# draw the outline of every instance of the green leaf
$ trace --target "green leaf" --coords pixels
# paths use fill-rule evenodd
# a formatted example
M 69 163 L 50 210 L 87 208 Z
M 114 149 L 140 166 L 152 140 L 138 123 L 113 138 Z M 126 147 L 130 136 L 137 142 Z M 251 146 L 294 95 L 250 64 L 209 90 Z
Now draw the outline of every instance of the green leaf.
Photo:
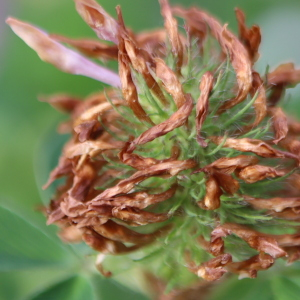
M 246 279 L 238 280 L 236 276 L 226 282 L 221 285 L 215 286 L 215 290 L 209 300 L 269 300 L 274 300 L 271 289 L 269 281 L 260 278 L 252 279 Z
M 126 287 L 114 280 L 103 278 L 99 276 L 95 275 L 92 279 L 92 284 L 95 292 L 96 298 L 94 299 L 101 300 L 111 299 L 116 300 L 149 300 L 146 296 L 141 294 Z
M 74 257 L 71 252 L 64 249 L 63 244 L 60 245 L 51 239 L 38 229 L 25 220 L 9 210 L 0 206 L 0 271 L 4 271 L 38 267 L 57 266 L 64 268 L 69 265 Z
M 82 276 L 74 276 L 63 281 L 55 285 L 33 297 L 29 299 L 32 300 L 88 300 L 98 299 L 94 297 L 93 292 L 90 284 L 86 278 Z
M 274 296 L 274 299 L 279 300 L 284 300 L 299 299 L 300 295 L 300 286 L 295 283 L 286 277 L 281 276 L 279 277 L 275 277 L 275 275 L 272 279 L 272 288 Z

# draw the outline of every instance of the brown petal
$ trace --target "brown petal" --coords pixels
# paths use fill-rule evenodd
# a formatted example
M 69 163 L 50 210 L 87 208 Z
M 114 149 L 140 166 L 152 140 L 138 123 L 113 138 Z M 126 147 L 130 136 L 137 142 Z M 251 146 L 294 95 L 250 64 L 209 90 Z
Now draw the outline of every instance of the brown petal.
M 237 8 L 235 10 L 238 23 L 240 39 L 242 43 L 243 43 L 247 50 L 253 64 L 259 57 L 258 50 L 261 42 L 261 34 L 259 26 L 255 25 L 254 24 L 251 28 L 247 28 L 245 22 L 245 15 L 241 9 Z
M 214 210 L 220 207 L 220 196 L 223 194 L 218 182 L 214 175 L 210 175 L 210 176 L 206 181 L 206 194 L 203 200 L 204 201 L 199 201 L 198 204 L 202 209 L 210 210 Z
M 213 173 L 216 180 L 219 185 L 224 191 L 230 195 L 232 195 L 236 193 L 239 189 L 240 186 L 239 185 L 238 181 L 235 179 L 230 175 L 222 172 L 214 171 Z
M 213 77 L 212 73 L 208 72 L 207 72 L 202 76 L 200 84 L 200 91 L 201 93 L 196 105 L 196 122 L 197 136 L 197 140 L 201 146 L 205 146 L 205 144 L 206 144 L 201 136 L 201 128 L 205 120 L 208 113 L 209 105 L 209 96 L 213 87 Z
M 51 184 L 53 181 L 63 176 L 65 176 L 72 173 L 72 169 L 73 165 L 72 164 L 72 160 L 69 159 L 64 156 L 62 156 L 59 160 L 58 166 L 51 172 L 49 178 L 47 182 L 43 187 L 43 189 L 47 189 Z
M 71 189 L 69 191 L 69 196 L 78 201 L 83 202 L 85 201 L 90 189 L 93 188 L 93 183 L 97 175 L 97 172 L 94 167 L 92 163 L 87 163 L 87 162 L 83 164 L 82 165 L 78 171 L 77 169 L 73 180 L 73 185 Z
M 272 117 L 272 121 L 274 129 L 275 134 L 275 138 L 273 141 L 273 143 L 277 144 L 279 142 L 286 137 L 286 136 L 288 132 L 288 127 L 287 118 L 285 114 L 281 108 L 279 107 L 270 107 L 268 111 L 269 113 Z
M 196 270 L 196 274 L 204 279 L 208 281 L 214 281 L 219 279 L 228 271 L 223 267 L 232 262 L 232 258 L 230 254 L 222 254 L 217 257 L 210 260 L 204 263 Z
M 110 16 L 96 1 L 92 0 L 75 0 L 77 10 L 80 15 L 83 19 L 95 32 L 100 39 L 111 41 L 118 45 L 118 33 L 119 31 L 118 24 L 115 19 Z
M 187 23 L 192 23 L 193 27 L 199 29 L 201 32 L 203 29 L 203 25 L 206 23 L 211 30 L 213 36 L 217 39 L 221 46 L 224 53 L 228 53 L 230 59 L 233 67 L 236 73 L 237 82 L 239 90 L 237 96 L 223 104 L 219 110 L 219 114 L 223 111 L 232 107 L 241 102 L 246 98 L 251 87 L 252 82 L 252 78 L 251 63 L 248 53 L 246 49 L 234 34 L 227 30 L 226 25 L 222 27 L 218 20 L 213 17 L 207 13 L 196 8 L 193 8 L 189 10 L 184 10 L 184 9 L 175 7 L 173 10 L 175 13 L 185 18 L 186 18 Z
M 299 157 L 300 155 L 300 141 L 292 138 L 285 138 L 280 142 L 280 146 L 281 146 L 286 149 L 290 152 L 294 154 Z
M 41 59 L 52 64 L 59 69 L 67 73 L 86 76 L 105 83 L 115 87 L 120 87 L 120 80 L 118 75 L 111 71 L 90 61 L 76 52 L 63 46 L 50 38 L 48 34 L 38 29 L 31 25 L 9 17 L 6 22 L 10 25 L 12 29 L 19 37 L 23 39 L 28 46 L 35 50 Z
M 116 241 L 125 243 L 142 244 L 146 244 L 150 243 L 155 240 L 159 233 L 159 232 L 160 231 L 149 234 L 142 234 L 134 231 L 126 227 L 116 223 L 110 220 L 106 223 L 102 225 L 93 227 L 94 231 L 106 238 Z
M 64 94 L 55 94 L 57 95 L 45 96 L 41 96 L 39 97 L 39 101 L 46 102 L 50 104 L 51 106 L 60 111 L 67 113 L 71 113 L 76 107 L 82 103 L 80 99 L 73 96 L 68 95 Z
M 246 201 L 252 206 L 256 209 L 264 209 L 273 210 L 276 212 L 280 212 L 287 208 L 300 207 L 300 197 L 296 197 L 284 198 L 278 197 L 266 199 L 262 198 L 255 198 L 247 196 L 244 196 L 244 200 Z
M 272 72 L 268 74 L 268 76 L 267 80 L 269 85 L 291 85 L 298 84 L 300 81 L 300 70 L 296 70 L 294 64 L 292 63 L 287 63 L 279 66 L 273 71 Z
M 97 58 L 102 59 L 110 59 L 117 60 L 118 56 L 118 47 L 115 45 L 109 45 L 90 39 L 73 39 L 62 36 L 61 35 L 51 34 L 50 37 L 56 41 L 64 43 L 66 43 L 80 51 L 82 53 L 88 56 Z
M 117 11 L 119 20 L 119 24 L 122 29 L 122 31 L 119 36 L 120 43 L 122 43 L 119 48 L 119 52 L 121 51 L 125 54 L 127 54 L 129 59 L 132 66 L 136 71 L 142 75 L 149 89 L 154 93 L 164 106 L 168 103 L 159 86 L 153 77 L 149 72 L 148 65 L 154 65 L 153 59 L 149 53 L 146 50 L 138 48 L 134 40 L 128 34 L 124 24 L 122 15 L 121 10 L 119 6 L 116 7 Z
M 94 249 L 95 250 L 105 254 L 112 254 L 110 255 L 122 254 L 134 251 L 140 247 L 136 245 L 128 247 L 123 244 L 123 243 L 111 240 L 102 236 L 94 231 L 90 230 L 86 230 L 84 234 L 83 235 L 83 239 L 87 245 Z
M 63 228 L 60 230 L 58 234 L 61 240 L 66 243 L 78 243 L 82 242 L 82 234 L 81 230 L 74 226 L 69 226 L 64 228 Z
M 255 182 L 269 178 L 273 178 L 283 176 L 288 173 L 284 171 L 277 170 L 274 168 L 266 166 L 258 165 L 254 165 L 252 166 L 248 166 L 243 169 L 238 173 L 238 177 L 248 183 L 255 183 Z
M 185 124 L 193 108 L 193 102 L 191 96 L 187 94 L 186 97 L 186 102 L 173 114 L 172 114 L 170 118 L 163 122 L 159 124 L 154 126 L 143 133 L 132 142 L 128 150 L 129 152 L 134 151 L 137 145 L 142 145 L 168 133 L 169 132 Z
M 263 141 L 255 139 L 243 138 L 241 139 L 227 138 L 223 146 L 244 152 L 251 152 L 263 157 L 272 158 L 292 158 L 298 160 L 298 157 L 290 153 L 274 149 Z M 209 138 L 216 144 L 220 144 L 223 142 L 224 138 L 225 137 L 221 137 L 213 136 Z
M 174 56 L 176 59 L 176 69 L 177 73 L 179 73 L 183 63 L 183 48 L 178 31 L 177 19 L 173 18 L 172 13 L 168 0 L 160 0 L 161 12 L 161 13 L 164 18 L 165 22 L 165 26 L 172 48 L 172 52 Z
M 118 61 L 119 63 L 119 74 L 121 79 L 122 87 L 122 92 L 125 99 L 129 107 L 131 108 L 135 115 L 140 121 L 150 123 L 148 124 L 154 125 L 154 124 L 143 108 L 140 104 L 139 102 L 137 90 L 135 85 L 132 79 L 131 71 L 128 59 L 127 58 L 120 50 Z M 120 41 L 120 45 L 124 42 Z
M 145 192 L 137 192 L 129 194 L 123 195 L 118 196 L 110 199 L 101 200 L 94 202 L 90 207 L 91 209 L 95 209 L 95 207 L 103 205 L 110 205 L 114 207 L 123 207 L 121 208 L 130 207 L 143 209 L 151 205 L 157 204 L 166 200 L 170 198 L 175 194 L 177 186 L 175 183 L 171 188 L 164 192 L 159 194 L 149 194 Z
M 226 223 L 214 229 L 211 234 L 211 244 L 214 245 L 214 242 L 219 240 L 223 237 L 233 234 L 237 235 L 239 237 L 249 244 L 250 247 L 260 252 L 264 252 L 270 255 L 274 258 L 278 258 L 284 256 L 286 256 L 286 252 L 281 249 L 275 239 L 266 235 L 241 225 L 230 223 Z
M 151 166 L 145 170 L 138 171 L 130 177 L 126 179 L 122 180 L 115 186 L 111 188 L 107 189 L 92 200 L 94 202 L 98 201 L 102 199 L 107 199 L 115 196 L 122 193 L 127 193 L 133 189 L 136 184 L 145 180 L 150 177 L 155 176 L 160 176 L 165 174 L 169 174 L 173 176 L 177 175 L 180 171 L 192 168 L 195 166 L 195 162 L 191 160 L 186 160 L 184 161 L 174 161 L 158 164 Z
M 183 105 L 186 100 L 185 101 L 185 96 L 183 91 L 182 86 L 176 75 L 166 64 L 162 59 L 158 58 L 155 59 L 156 67 L 156 74 L 159 79 L 162 80 L 164 86 L 167 92 L 170 93 L 178 109 Z
M 262 252 L 261 253 L 250 258 L 244 261 L 238 262 L 234 262 L 227 265 L 226 267 L 230 272 L 239 274 L 239 279 L 248 278 L 256 278 L 257 276 L 257 271 L 262 270 L 268 269 L 269 268 L 273 265 L 274 261 L 274 259 L 269 255 Z
M 139 226 L 166 221 L 166 220 L 171 216 L 165 213 L 154 213 L 141 210 L 137 208 L 129 208 L 131 207 L 123 208 L 115 207 L 113 210 L 113 216 L 123 221 L 128 222 L 133 226 Z
M 92 157 L 97 155 L 104 150 L 119 149 L 123 148 L 124 144 L 125 143 L 119 142 L 115 142 L 114 144 L 99 140 L 97 141 L 90 140 L 80 143 L 74 143 L 71 141 L 64 150 L 64 155 L 68 158 L 72 158 L 76 156 L 83 155 L 88 155 Z
M 221 170 L 224 173 L 233 173 L 236 169 L 240 169 L 248 166 L 256 164 L 258 161 L 257 157 L 249 155 L 240 155 L 233 157 L 229 158 L 223 157 L 204 167 L 203 169 L 207 169 L 208 170 L 212 168 Z
M 242 128 L 242 132 L 248 131 L 257 126 L 265 117 L 267 113 L 266 96 L 266 92 L 264 87 L 263 82 L 260 76 L 257 72 L 253 71 L 252 75 L 253 77 L 251 93 L 251 97 L 255 97 L 256 94 L 256 98 L 253 105 L 254 106 L 255 114 L 255 119 L 252 124 L 246 126 Z

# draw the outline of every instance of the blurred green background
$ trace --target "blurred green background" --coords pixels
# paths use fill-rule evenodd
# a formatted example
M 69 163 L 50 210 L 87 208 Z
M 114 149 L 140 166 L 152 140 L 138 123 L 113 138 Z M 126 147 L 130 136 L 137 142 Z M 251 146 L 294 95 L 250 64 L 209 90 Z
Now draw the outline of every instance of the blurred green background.
M 65 251 L 66 247 L 56 239 L 54 226 L 46 227 L 44 217 L 35 209 L 49 197 L 49 192 L 44 192 L 39 188 L 45 181 L 47 176 L 44 168 L 50 167 L 47 155 L 54 147 L 59 149 L 62 139 L 53 133 L 53 129 L 63 117 L 48 105 L 37 101 L 37 95 L 67 92 L 75 95 L 84 96 L 102 89 L 103 85 L 91 79 L 62 73 L 44 62 L 12 32 L 4 22 L 6 16 L 13 16 L 37 25 L 52 33 L 57 33 L 72 37 L 96 37 L 77 13 L 72 0 L 0 0 L 0 135 L 1 139 L 0 158 L 0 299 L 128 299 L 143 299 L 139 294 L 134 294 L 110 281 L 96 281 L 100 278 L 88 278 L 85 274 L 71 278 L 72 269 L 74 275 L 83 265 L 74 265 L 75 260 Z M 263 37 L 260 60 L 257 64 L 257 69 L 263 73 L 268 63 L 272 69 L 280 63 L 292 61 L 300 66 L 300 0 L 294 0 L 209 0 L 185 0 L 175 1 L 171 4 L 179 3 L 185 6 L 196 5 L 209 11 L 224 22 L 228 22 L 231 29 L 235 31 L 237 27 L 233 8 L 238 6 L 246 12 L 248 26 L 255 23 L 261 26 Z M 141 30 L 163 26 L 163 21 L 160 15 L 159 6 L 156 0 L 98 0 L 107 11 L 115 16 L 114 7 L 119 3 L 122 7 L 126 24 L 135 30 Z M 258 290 L 265 291 L 263 298 L 259 298 L 249 287 L 247 279 L 241 286 L 239 297 L 246 299 L 299 299 L 299 295 L 293 298 L 293 291 L 298 291 L 292 281 L 287 283 L 273 283 L 273 288 L 264 284 Z M 296 117 L 300 118 L 300 88 L 288 93 L 284 107 Z M 280 284 L 289 288 L 292 294 L 283 294 L 279 288 Z M 47 145 L 44 141 L 48 139 L 52 136 L 52 145 Z M 234 292 L 229 299 L 240 299 Z M 98 288 L 91 291 L 92 284 Z M 215 299 L 228 299 L 224 296 Z

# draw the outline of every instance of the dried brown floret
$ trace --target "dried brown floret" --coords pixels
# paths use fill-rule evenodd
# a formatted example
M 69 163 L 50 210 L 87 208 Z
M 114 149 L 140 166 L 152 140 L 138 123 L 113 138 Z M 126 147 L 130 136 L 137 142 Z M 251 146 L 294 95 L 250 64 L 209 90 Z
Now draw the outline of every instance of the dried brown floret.
M 216 243 L 220 243 L 221 239 L 229 235 L 234 234 L 242 239 L 249 244 L 250 247 L 255 249 L 260 252 L 264 252 L 270 255 L 274 258 L 282 257 L 287 255 L 286 252 L 279 247 L 276 239 L 265 234 L 256 231 L 241 225 L 230 223 L 226 223 L 219 226 L 214 229 L 211 234 L 211 247 Z M 221 247 L 218 248 L 222 249 Z
M 238 173 L 238 177 L 248 183 L 255 183 L 255 182 L 269 178 L 273 178 L 283 176 L 288 173 L 287 172 L 282 170 L 277 170 L 274 168 L 268 166 L 258 165 L 252 165 L 254 166 L 249 166 L 244 168 L 239 172 Z
M 179 75 L 183 62 L 183 46 L 181 42 L 178 30 L 177 19 L 173 18 L 171 8 L 168 2 L 168 0 L 160 0 L 161 9 L 161 13 L 164 18 L 166 31 L 170 41 L 172 48 L 172 52 L 176 60 L 176 71 Z
M 184 104 L 173 114 L 172 114 L 170 118 L 163 122 L 147 130 L 134 140 L 132 142 L 128 150 L 129 152 L 134 151 L 137 145 L 142 145 L 168 133 L 169 132 L 185 124 L 193 108 L 193 102 L 191 96 L 188 94 L 185 95 L 186 100 Z
M 222 254 L 217 257 L 210 260 L 204 263 L 196 270 L 196 274 L 204 279 L 208 281 L 214 281 L 220 279 L 227 271 L 224 267 L 232 262 L 232 258 L 230 254 Z
M 259 57 L 258 50 L 261 42 L 261 36 L 260 27 L 254 24 L 251 28 L 247 28 L 245 22 L 245 15 L 243 11 L 238 8 L 235 9 L 236 15 L 236 17 L 238 21 L 239 33 L 239 37 L 242 43 L 243 43 L 247 50 L 253 64 Z
M 272 120 L 275 134 L 275 138 L 273 141 L 273 143 L 277 144 L 279 142 L 287 136 L 288 131 L 288 127 L 287 118 L 285 114 L 281 108 L 279 107 L 270 107 L 268 111 L 271 116 L 272 116 Z
M 95 32 L 100 39 L 111 41 L 118 45 L 118 33 L 119 31 L 118 24 L 97 2 L 93 0 L 75 0 L 77 10 L 80 15 L 84 20 Z
M 209 105 L 209 96 L 211 91 L 213 87 L 213 76 L 210 72 L 206 72 L 202 77 L 201 79 L 200 86 L 200 91 L 201 93 L 196 105 L 196 122 L 197 136 L 197 140 L 201 146 L 207 146 L 200 134 L 201 128 L 205 120 L 208 113 Z

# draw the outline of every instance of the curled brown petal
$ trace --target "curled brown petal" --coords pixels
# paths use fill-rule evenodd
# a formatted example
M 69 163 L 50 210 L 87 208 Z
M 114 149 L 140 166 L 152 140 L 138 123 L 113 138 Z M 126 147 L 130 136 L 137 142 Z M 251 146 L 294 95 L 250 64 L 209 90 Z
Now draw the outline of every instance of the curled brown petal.
M 73 185 L 71 189 L 69 191 L 69 196 L 78 201 L 83 202 L 86 200 L 86 197 L 91 189 L 93 188 L 93 183 L 97 175 L 97 172 L 94 167 L 93 164 L 89 163 L 84 163 L 76 172 L 73 181 Z
M 95 250 L 100 252 L 104 254 L 112 254 L 110 255 L 122 254 L 130 252 L 137 250 L 140 246 L 135 245 L 133 246 L 128 247 L 123 244 L 123 243 L 116 241 L 111 240 L 102 236 L 94 231 L 90 230 L 86 230 L 83 234 L 83 239 L 87 245 L 94 249 Z
M 177 175 L 180 171 L 192 168 L 197 164 L 191 160 L 186 160 L 184 161 L 176 161 L 166 162 L 158 164 L 151 166 L 145 170 L 138 171 L 130 177 L 126 179 L 122 180 L 115 186 L 105 190 L 104 192 L 95 197 L 92 201 L 96 202 L 102 199 L 110 198 L 122 193 L 127 193 L 133 189 L 136 184 L 145 180 L 150 177 L 155 176 L 160 176 L 165 174 L 169 174 L 173 176 Z
M 300 156 L 300 141 L 296 139 L 290 138 L 285 138 L 280 142 L 280 146 L 281 146 L 297 156 Z
M 66 113 L 70 113 L 73 112 L 76 107 L 82 103 L 82 102 L 79 98 L 72 96 L 64 94 L 55 94 L 57 95 L 45 96 L 41 96 L 39 97 L 39 101 L 46 102 L 50 104 L 53 107 L 58 110 Z
M 288 125 L 287 118 L 285 114 L 282 109 L 283 108 L 277 107 L 270 107 L 268 111 L 269 113 L 272 117 L 272 121 L 275 134 L 275 138 L 273 141 L 273 143 L 277 144 L 279 142 L 286 137 L 286 136 L 288 132 Z
M 124 44 L 124 48 L 123 52 L 127 54 L 129 59 L 132 66 L 136 71 L 142 75 L 149 89 L 154 93 L 164 106 L 168 103 L 159 86 L 149 71 L 148 65 L 154 65 L 153 59 L 149 53 L 144 49 L 139 49 L 134 40 L 128 34 L 124 24 L 122 15 L 121 10 L 119 6 L 116 7 L 117 11 L 119 20 L 119 24 L 123 30 L 120 33 L 119 38 Z
M 193 102 L 191 96 L 187 94 L 185 103 L 173 114 L 172 114 L 170 118 L 163 122 L 159 124 L 154 126 L 143 133 L 132 142 L 128 150 L 129 152 L 134 151 L 137 145 L 142 145 L 168 133 L 169 132 L 185 124 L 193 108 Z
M 278 177 L 283 176 L 288 173 L 285 171 L 281 171 L 271 167 L 259 165 L 252 165 L 254 166 L 249 166 L 244 168 L 238 173 L 238 177 L 248 183 L 255 183 L 255 182 L 269 178 L 274 178 Z
M 213 87 L 213 77 L 212 73 L 208 72 L 207 72 L 202 76 L 200 84 L 200 91 L 201 93 L 196 105 L 196 122 L 197 136 L 197 140 L 203 147 L 206 144 L 200 134 L 201 128 L 205 120 L 208 113 L 209 105 L 209 96 L 211 91 Z
M 172 52 L 174 56 L 176 59 L 176 69 L 177 73 L 179 73 L 183 63 L 183 47 L 180 38 L 178 30 L 177 19 L 173 18 L 172 13 L 168 0 L 160 0 L 161 12 L 161 13 L 164 18 L 165 22 L 165 26 L 172 48 Z
M 253 71 L 252 75 L 253 77 L 251 93 L 251 96 L 256 98 L 253 104 L 255 112 L 255 118 L 252 124 L 247 125 L 242 128 L 242 132 L 248 131 L 260 124 L 260 123 L 265 117 L 267 113 L 266 97 L 266 93 L 265 88 L 263 84 L 263 82 L 260 76 L 257 72 Z
M 239 182 L 230 175 L 222 172 L 216 171 L 213 172 L 213 173 L 219 185 L 224 191 L 230 195 L 232 195 L 236 193 L 239 189 Z
M 273 158 L 292 158 L 297 160 L 298 162 L 298 157 L 293 154 L 275 149 L 270 146 L 264 142 L 260 140 L 247 138 L 236 139 L 232 138 L 227 138 L 224 144 L 224 147 L 232 148 L 233 149 L 244 152 L 251 152 L 256 154 L 262 157 Z M 225 137 L 221 137 L 213 136 L 209 138 L 216 144 L 220 144 L 223 142 L 224 138 Z
M 220 170 L 224 173 L 233 173 L 236 169 L 240 169 L 248 166 L 256 164 L 258 161 L 257 157 L 250 155 L 237 155 L 239 156 L 231 157 L 232 158 L 223 157 L 204 167 L 203 169 L 207 169 L 208 170 L 212 168 Z
M 143 108 L 139 102 L 139 100 L 137 90 L 135 85 L 132 79 L 131 71 L 128 59 L 125 54 L 120 51 L 118 60 L 119 62 L 119 74 L 121 79 L 122 87 L 122 92 L 125 99 L 128 105 L 132 110 L 134 114 L 140 121 L 150 123 L 148 124 L 154 125 L 154 124 Z M 120 46 L 124 44 L 120 41 Z
M 92 0 L 75 0 L 77 10 L 79 14 L 83 19 L 95 32 L 100 39 L 111 41 L 118 45 L 118 33 L 119 31 L 118 24 L 115 19 L 110 16 L 96 1 Z
M 227 271 L 224 267 L 232 262 L 232 258 L 230 254 L 222 254 L 217 257 L 210 260 L 202 264 L 201 265 L 201 266 L 197 268 L 196 273 L 198 276 L 208 281 L 214 281 L 220 279 Z
M 219 226 L 212 231 L 211 236 L 211 245 L 213 246 L 215 242 L 219 243 L 222 238 L 232 234 L 236 235 L 248 243 L 251 248 L 255 249 L 260 252 L 264 252 L 270 255 L 274 258 L 282 257 L 287 255 L 285 251 L 279 247 L 277 242 L 275 238 L 266 235 L 251 229 L 245 226 L 240 225 L 231 223 L 226 223 Z M 223 249 L 220 246 L 219 249 Z
M 82 234 L 81 230 L 74 226 L 68 226 L 61 229 L 58 234 L 61 240 L 66 243 L 78 243 L 82 242 Z
M 218 112 L 220 113 L 226 109 L 228 109 L 243 101 L 247 96 L 252 84 L 252 74 L 250 58 L 246 49 L 234 34 L 227 30 L 226 26 L 222 27 L 219 21 L 204 11 L 194 8 L 189 10 L 185 10 L 179 7 L 174 7 L 173 11 L 186 19 L 188 23 L 192 23 L 193 27 L 202 31 L 203 29 L 203 24 L 207 24 L 211 30 L 213 36 L 217 39 L 221 46 L 224 53 L 228 53 L 230 60 L 235 71 L 239 90 L 237 96 L 234 98 L 229 100 L 221 106 Z
M 274 258 L 271 256 L 262 252 L 261 253 L 250 258 L 244 261 L 238 262 L 233 262 L 227 265 L 226 269 L 233 273 L 235 273 L 239 274 L 239 279 L 248 278 L 256 278 L 257 276 L 257 271 L 262 270 L 268 269 L 272 266 L 274 262 Z
M 298 84 L 300 81 L 300 69 L 296 71 L 294 64 L 292 63 L 287 63 L 279 66 L 273 71 L 269 73 L 267 79 L 268 83 L 270 86 L 275 85 L 275 86 L 284 85 L 289 85 Z
M 64 156 L 62 156 L 59 160 L 58 166 L 52 171 L 51 172 L 49 178 L 47 182 L 43 187 L 43 189 L 47 189 L 51 184 L 53 181 L 63 176 L 65 176 L 72 173 L 72 169 L 73 165 L 72 164 L 72 160 L 69 159 Z
M 133 226 L 139 226 L 166 221 L 166 220 L 171 216 L 165 213 L 154 213 L 141 210 L 137 208 L 126 207 L 126 208 L 115 207 L 113 210 L 113 216 L 123 221 L 128 222 Z
M 300 207 L 300 197 L 292 197 L 286 198 L 278 197 L 266 199 L 262 198 L 255 198 L 247 196 L 244 196 L 244 200 L 246 201 L 252 206 L 256 209 L 264 209 L 273 210 L 276 212 L 280 212 L 287 208 Z
M 246 48 L 248 52 L 252 62 L 253 63 L 259 58 L 258 49 L 260 45 L 261 41 L 261 36 L 260 27 L 254 24 L 251 28 L 247 28 L 247 27 L 245 23 L 245 15 L 241 9 L 237 8 L 235 10 L 238 23 L 240 40 L 244 45 Z
M 41 59 L 52 64 L 59 69 L 67 73 L 86 76 L 105 83 L 115 87 L 120 87 L 120 80 L 118 75 L 111 71 L 90 61 L 76 52 L 63 46 L 55 41 L 56 40 L 50 38 L 48 34 L 31 25 L 12 18 L 5 20 L 11 27 L 14 32 L 30 47 L 35 50 Z
M 206 193 L 204 198 L 203 201 L 199 201 L 198 204 L 202 209 L 210 210 L 214 210 L 220 207 L 220 196 L 223 194 L 218 182 L 214 175 L 210 175 L 206 182 Z
M 122 225 L 116 223 L 110 220 L 109 221 L 102 225 L 96 226 L 93 227 L 94 231 L 106 238 L 116 241 L 125 243 L 142 244 L 147 244 L 153 242 L 157 237 L 159 234 L 161 230 L 159 230 L 150 234 L 142 234 L 134 231 Z
M 162 80 L 164 86 L 167 92 L 170 93 L 173 98 L 173 99 L 176 104 L 177 108 L 180 108 L 184 103 L 186 101 L 182 86 L 176 75 L 166 64 L 162 59 L 158 58 L 155 59 L 156 67 L 156 74 L 159 79 Z
M 99 140 L 100 141 L 98 141 L 89 140 L 81 143 L 74 143 L 71 141 L 64 150 L 64 155 L 68 158 L 72 158 L 76 156 L 83 155 L 88 155 L 92 157 L 97 155 L 103 151 L 106 150 L 116 149 L 120 149 L 124 147 L 124 143 L 120 142 L 115 142 L 114 144 Z
M 94 57 L 100 59 L 110 59 L 117 60 L 118 56 L 118 47 L 115 45 L 109 45 L 90 39 L 73 39 L 62 36 L 61 35 L 51 34 L 50 37 L 59 42 L 66 43 L 80 51 L 82 53 L 90 57 Z

